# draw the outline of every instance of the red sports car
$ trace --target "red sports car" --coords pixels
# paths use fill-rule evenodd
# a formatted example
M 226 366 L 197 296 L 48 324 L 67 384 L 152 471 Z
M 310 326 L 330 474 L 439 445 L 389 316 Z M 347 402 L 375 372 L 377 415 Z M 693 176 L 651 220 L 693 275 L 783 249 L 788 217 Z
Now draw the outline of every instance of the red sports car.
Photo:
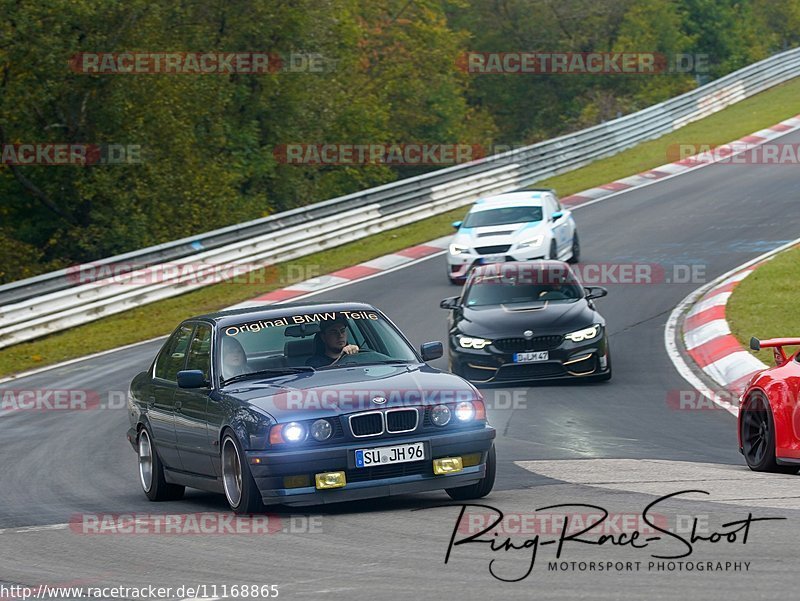
M 751 470 L 755 471 L 795 473 L 800 469 L 800 350 L 787 356 L 783 346 L 800 346 L 800 338 L 778 338 L 762 341 L 752 337 L 750 344 L 751 349 L 773 348 L 776 366 L 762 371 L 750 381 L 743 394 L 738 419 L 738 430 L 739 448 Z

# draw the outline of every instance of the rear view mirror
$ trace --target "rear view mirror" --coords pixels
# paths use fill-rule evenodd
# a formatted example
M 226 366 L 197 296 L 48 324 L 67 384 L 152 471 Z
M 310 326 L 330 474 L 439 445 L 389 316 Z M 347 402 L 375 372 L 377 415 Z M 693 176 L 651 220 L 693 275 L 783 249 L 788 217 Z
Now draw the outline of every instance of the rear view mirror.
M 177 383 L 179 388 L 192 389 L 203 388 L 208 387 L 208 382 L 205 377 L 204 373 L 200 370 L 182 370 L 177 373 Z
M 439 358 L 443 356 L 443 343 L 440 341 L 430 341 L 422 344 L 420 348 L 422 359 L 427 362 Z
M 440 301 L 440 308 L 449 309 L 456 309 L 459 305 L 459 297 L 455 296 L 456 297 L 449 297 L 444 299 Z
M 320 327 L 319 322 L 314 322 L 312 323 L 307 323 L 288 326 L 284 331 L 284 337 L 302 338 L 310 335 L 320 333 Z
M 585 297 L 587 300 L 599 298 L 607 296 L 608 292 L 605 288 L 598 286 L 586 286 L 584 288 L 586 295 Z

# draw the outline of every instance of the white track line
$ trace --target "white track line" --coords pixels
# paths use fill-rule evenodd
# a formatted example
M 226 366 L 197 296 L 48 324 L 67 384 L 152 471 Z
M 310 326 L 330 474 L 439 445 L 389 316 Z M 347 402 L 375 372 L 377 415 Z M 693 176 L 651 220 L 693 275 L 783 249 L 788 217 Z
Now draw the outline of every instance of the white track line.
M 799 244 L 800 238 L 780 246 L 757 257 L 723 274 L 717 278 L 695 290 L 684 298 L 671 313 L 665 326 L 664 335 L 665 348 L 674 366 L 681 376 L 698 391 L 717 405 L 734 415 L 738 415 L 738 409 L 720 401 L 714 393 L 703 382 L 690 367 L 678 347 L 677 338 L 681 333 L 677 327 L 681 315 L 700 298 L 706 293 L 732 276 L 747 268 Z M 718 382 L 720 386 L 727 386 Z

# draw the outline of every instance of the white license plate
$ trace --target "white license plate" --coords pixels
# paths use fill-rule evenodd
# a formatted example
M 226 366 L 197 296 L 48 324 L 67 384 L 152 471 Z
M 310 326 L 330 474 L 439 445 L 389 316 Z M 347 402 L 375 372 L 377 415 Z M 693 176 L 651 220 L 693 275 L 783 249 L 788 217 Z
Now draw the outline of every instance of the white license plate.
M 498 263 L 505 262 L 505 255 L 501 254 L 495 255 L 486 255 L 482 257 L 483 263 L 485 264 Z
M 355 451 L 355 464 L 357 468 L 368 467 L 376 465 L 381 465 L 414 461 L 418 461 L 426 459 L 425 452 L 425 448 L 422 442 L 399 445 L 366 449 L 359 449 Z
M 540 362 L 549 360 L 549 351 L 540 351 L 538 352 L 522 352 L 514 354 L 513 360 L 517 363 Z

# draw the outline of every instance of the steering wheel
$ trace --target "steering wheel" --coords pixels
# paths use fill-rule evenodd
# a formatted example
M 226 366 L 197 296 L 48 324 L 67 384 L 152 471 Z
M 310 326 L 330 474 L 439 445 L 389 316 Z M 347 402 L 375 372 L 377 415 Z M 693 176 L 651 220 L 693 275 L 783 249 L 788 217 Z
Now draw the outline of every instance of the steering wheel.
M 379 352 L 368 349 L 360 349 L 357 353 L 350 355 L 342 354 L 341 356 L 331 363 L 331 366 L 338 364 L 339 365 L 346 365 L 351 364 L 356 365 L 373 361 L 377 359 L 390 359 L 390 357 Z

